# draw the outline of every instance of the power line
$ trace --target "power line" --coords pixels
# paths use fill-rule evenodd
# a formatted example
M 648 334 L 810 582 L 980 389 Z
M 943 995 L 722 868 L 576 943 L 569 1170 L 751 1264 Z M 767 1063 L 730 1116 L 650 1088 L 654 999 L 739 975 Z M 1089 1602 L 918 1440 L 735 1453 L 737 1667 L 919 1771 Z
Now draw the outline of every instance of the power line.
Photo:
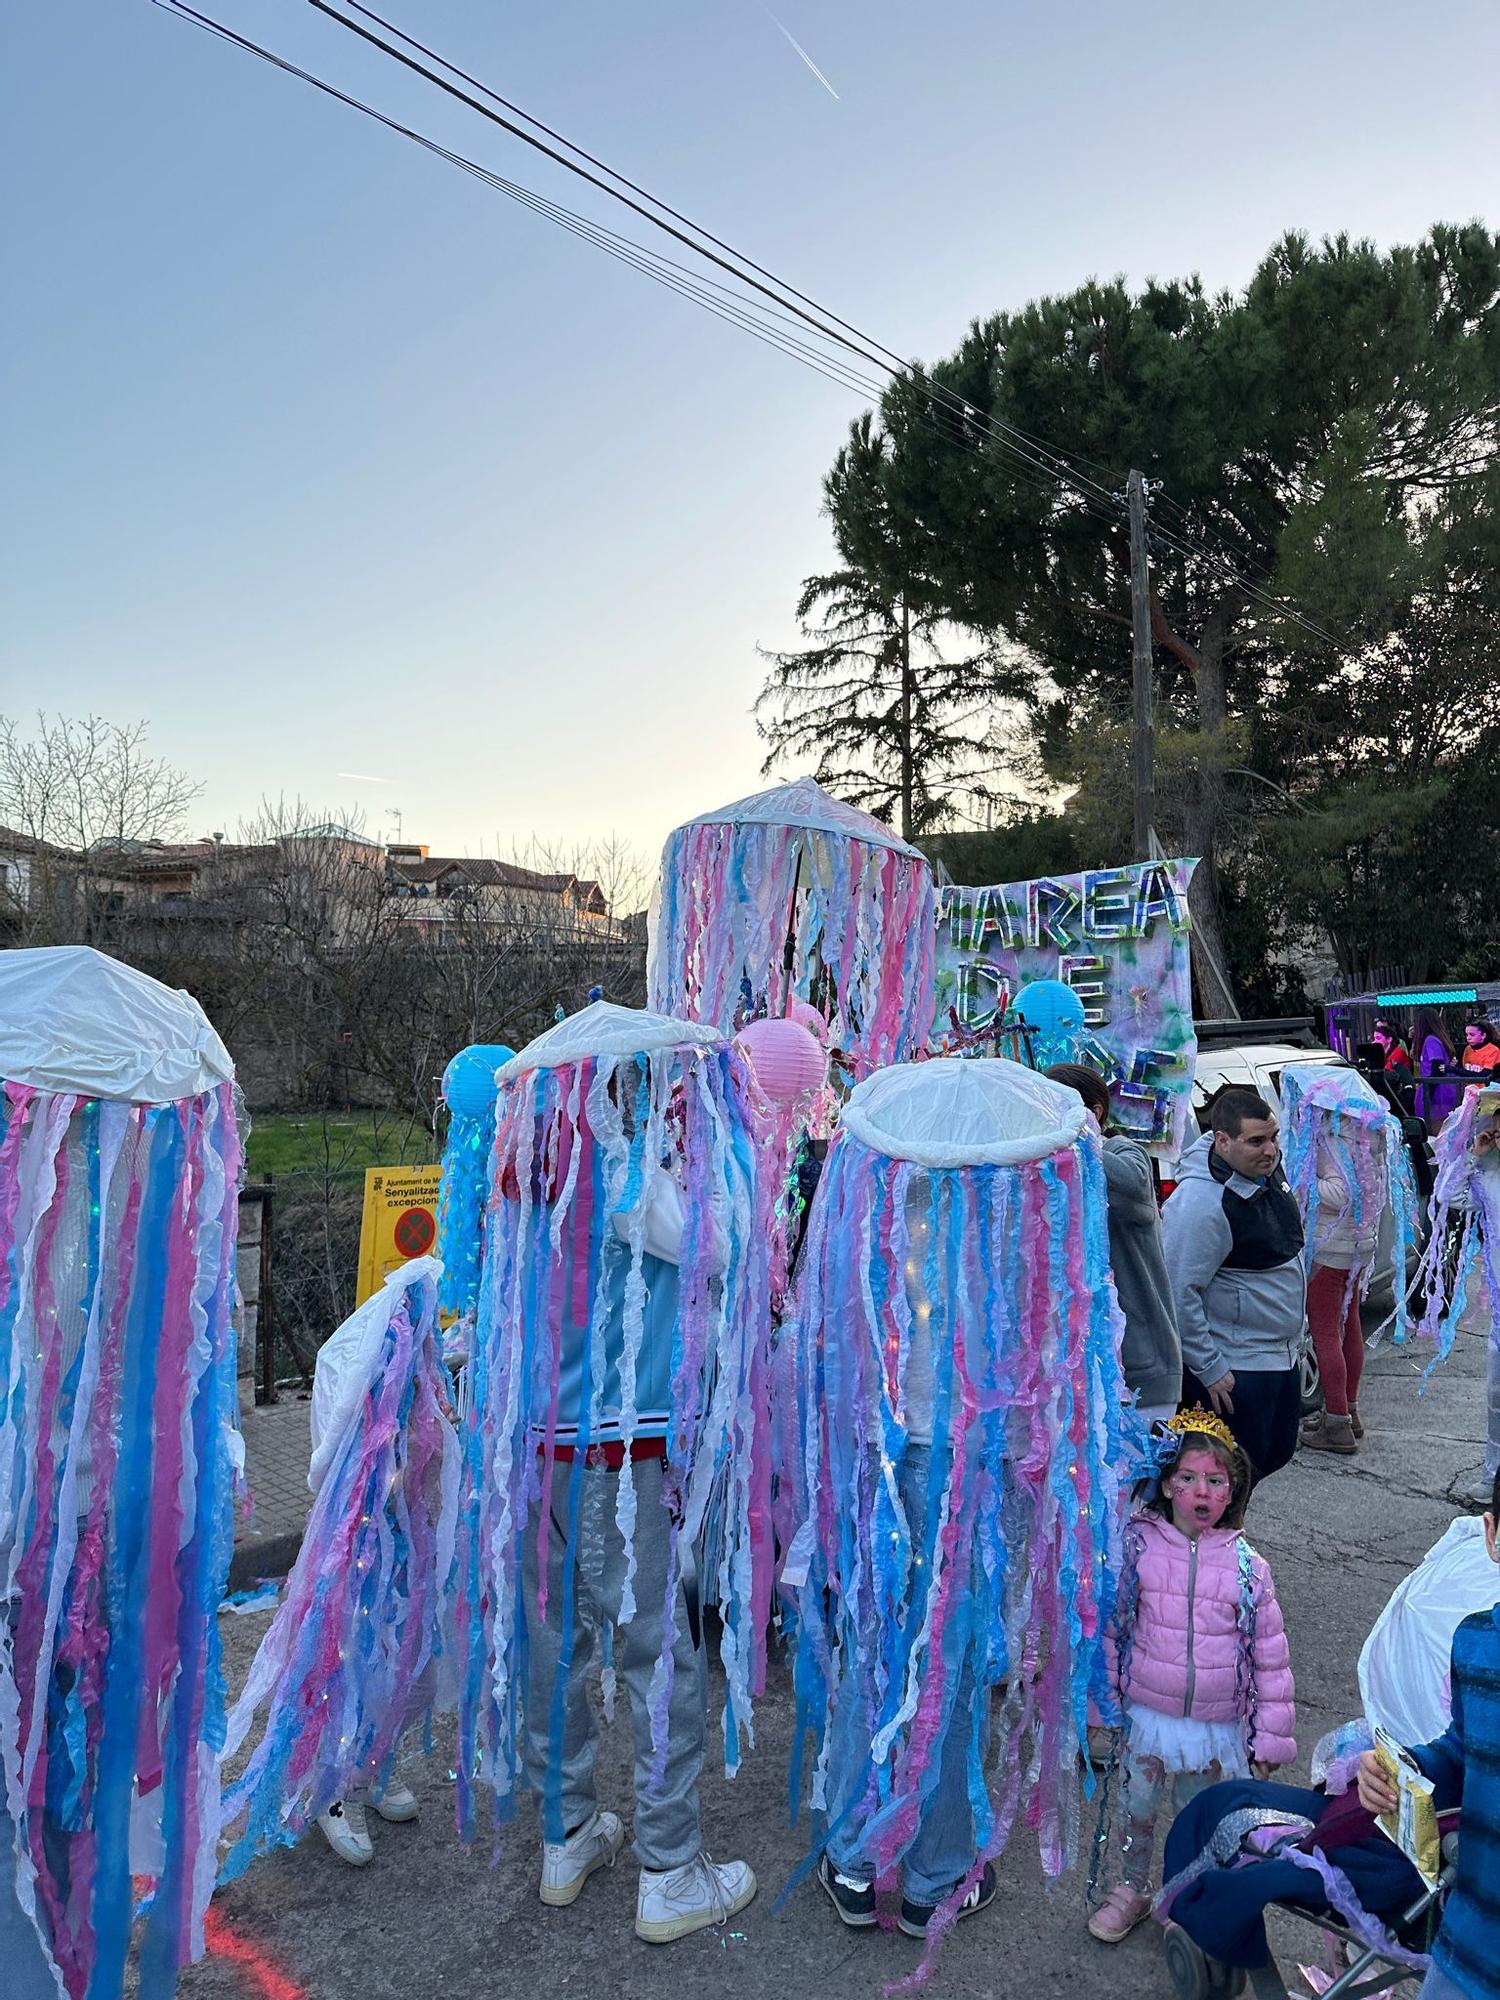
M 1183 557 L 1203 563 L 1225 583 L 1239 589 L 1251 600 L 1298 625 L 1324 643 L 1336 647 L 1344 642 L 1304 615 L 1292 604 L 1260 588 L 1234 567 L 1232 557 L 1215 555 L 1207 546 L 1187 542 L 1163 529 L 1159 523 L 1153 523 L 1149 531 L 1150 539 Z
M 319 12 L 611 196 L 660 229 L 813 324 L 822 337 L 845 344 L 864 361 L 942 401 L 963 424 L 978 423 L 997 446 L 1101 505 L 1115 522 L 1124 514 L 1124 493 L 1108 490 L 1074 469 L 1063 452 L 982 412 L 889 348 L 794 287 L 484 83 L 359 0 L 344 0 L 353 10 L 430 59 L 512 115 L 503 116 L 323 0 L 307 0 Z M 1193 553 L 1251 597 L 1332 645 L 1338 642 L 1287 603 L 1260 589 L 1233 567 L 1232 558 L 1200 548 Z M 518 117 L 588 164 L 586 169 L 515 124 Z M 622 195 L 587 168 L 594 168 L 631 191 Z M 715 248 L 693 243 L 682 231 L 689 230 Z M 672 221 L 650 213 L 641 203 L 649 203 Z M 1023 451 L 1011 439 L 1030 446 L 1035 457 Z M 1188 545 L 1178 542 L 1179 552 L 1188 553 Z
M 747 283 L 755 280 L 743 277 L 746 270 L 767 281 L 789 303 L 795 300 L 860 344 L 865 360 L 921 384 L 969 420 L 980 416 L 967 401 L 920 372 L 904 357 L 827 308 L 570 139 L 359 0 L 346 0 L 347 6 L 430 59 L 497 104 L 626 189 L 734 261 L 734 266 L 723 265 L 723 258 L 713 257 L 713 261 L 734 270 Z M 495 114 L 362 27 L 323 0 L 307 0 L 317 10 L 449 92 L 575 172 L 582 172 L 576 165 Z M 998 435 L 1008 435 L 1033 448 L 1064 478 L 1070 470 L 1068 455 L 999 419 L 983 418 L 985 425 Z M 1119 496 L 1090 481 L 1084 481 L 1099 499 L 1118 505 Z M 637 205 L 634 200 L 626 203 L 661 229 L 669 226 Z M 596 186 L 602 186 L 591 173 L 583 175 Z M 626 200 L 614 189 L 604 189 L 617 199 Z M 700 255 L 714 255 L 693 243 Z M 668 232 L 686 242 L 677 229 Z
M 310 85 L 470 174 L 664 286 L 850 391 L 878 402 L 888 385 L 807 341 L 805 333 L 918 391 L 931 407 L 915 420 L 939 439 L 979 457 L 988 455 L 970 428 L 1006 459 L 1009 474 L 1038 491 L 1068 490 L 1086 514 L 1117 528 L 1124 514 L 1123 496 L 1074 471 L 1065 453 L 976 409 L 970 402 L 782 280 L 401 29 L 356 0 L 346 4 L 431 58 L 628 189 L 628 196 L 587 170 L 322 0 L 308 0 L 318 11 L 613 199 L 758 295 L 752 299 L 486 168 L 179 0 L 152 0 L 154 4 Z M 1182 555 L 1201 560 L 1252 598 L 1333 644 L 1329 635 L 1238 573 L 1229 558 L 1183 542 L 1157 523 L 1152 532 Z M 689 229 L 717 248 L 708 250 L 683 232 Z M 672 224 L 651 213 L 642 201 L 662 209 Z
M 722 258 L 705 251 L 678 230 L 662 223 L 633 200 L 625 204 L 655 227 L 667 229 L 667 233 L 700 256 L 708 256 L 710 261 L 765 297 L 774 300 L 824 340 L 847 351 L 885 375 L 897 374 L 921 390 L 928 402 L 939 406 L 925 422 L 920 416 L 916 421 L 947 441 L 980 454 L 980 446 L 971 444 L 966 434 L 968 425 L 975 424 L 996 449 L 1043 480 L 1017 473 L 1024 483 L 1049 491 L 1054 483 L 1072 488 L 1087 510 L 1111 521 L 1117 517 L 1119 503 L 1115 496 L 1108 495 L 1093 481 L 1075 481 L 1059 468 L 1062 460 L 1048 449 L 1047 458 L 1036 458 L 1015 446 L 1005 432 L 1008 427 L 999 427 L 982 417 L 971 405 L 926 377 L 911 372 L 903 361 L 888 362 L 835 329 L 844 322 L 829 325 L 792 302 L 803 295 L 794 293 L 791 299 L 782 299 L 781 294 L 738 270 Z M 657 261 L 657 254 L 562 208 L 503 178 L 360 100 L 187 4 L 187 0 L 153 0 L 160 7 L 321 90 L 354 109 L 360 110 L 380 123 L 532 207 L 580 233 L 600 232 L 589 237 L 612 254 L 622 254 L 599 239 L 606 236 L 623 249 L 622 259 L 653 276 L 660 275 L 639 260 Z M 659 281 L 704 305 L 706 309 L 745 327 L 772 346 L 777 346 L 842 385 L 879 400 L 885 384 L 860 375 L 834 356 L 822 355 L 807 360 L 808 350 L 797 351 L 801 345 L 778 336 L 779 330 L 753 329 L 741 315 L 750 312 L 766 313 L 772 310 L 716 284 L 736 303 L 729 313 L 719 309 L 692 288 L 696 284 L 716 281 L 690 277 L 687 289 L 661 276 Z M 312 4 L 360 36 L 501 126 L 615 199 L 626 200 L 592 174 L 578 169 L 551 148 L 535 140 L 443 80 L 333 10 L 321 5 L 321 0 L 312 0 Z M 932 419 L 939 416 L 948 420 L 946 429 Z M 673 266 L 679 273 L 687 267 Z M 961 423 L 963 432 L 953 427 Z
M 861 372 L 839 354 L 824 353 L 765 320 L 788 318 L 774 309 L 693 273 L 685 267 L 496 173 L 186 4 L 186 0 L 153 0 L 162 9 L 315 88 L 459 168 L 677 293 L 863 398 L 878 400 L 886 384 Z M 953 413 L 942 406 L 924 416 L 917 412 L 915 421 L 943 441 L 977 457 L 986 455 L 982 445 L 969 439 L 953 423 Z M 1011 476 L 1048 493 L 1056 491 L 1057 480 L 1049 470 L 1020 455 L 1020 464 L 1007 466 Z M 1114 519 L 1086 495 L 1080 497 L 1087 511 Z M 806 332 L 805 315 L 790 322 Z M 707 284 L 721 297 L 711 297 L 701 288 Z M 834 341 L 837 348 L 848 350 L 848 342 Z
M 666 260 L 522 186 L 510 181 L 330 83 L 177 0 L 154 0 L 163 10 L 260 59 L 363 114 L 579 236 L 627 262 L 699 304 L 812 365 L 828 373 L 820 364 L 825 361 L 842 371 L 829 377 L 864 394 L 880 387 L 868 377 L 858 377 L 831 356 L 819 356 L 804 342 L 784 345 L 780 329 L 764 327 L 721 308 L 718 302 L 700 293 L 692 281 L 680 285 L 654 267 Z M 739 312 L 747 315 L 757 308 L 749 301 L 739 301 Z
M 600 176 L 516 124 L 513 117 L 503 116 L 454 83 L 328 4 L 328 0 L 307 0 L 317 11 L 426 80 L 626 207 L 685 246 L 754 289 L 808 320 L 824 337 L 844 345 L 870 365 L 906 377 L 971 421 L 978 415 L 962 398 L 914 370 L 910 363 L 802 294 L 644 190 L 636 190 L 649 202 L 675 219 L 669 222 L 654 214 L 632 195 L 610 187 Z M 1031 460 L 1066 484 L 1091 491 L 1099 500 L 1114 504 L 1116 496 L 1065 468 L 1063 457 L 1048 446 L 1041 446 L 1042 458 Z M 594 158 L 536 121 L 438 55 L 432 58 L 523 118 L 556 137 L 559 143 L 593 162 Z M 1026 458 L 1007 438 L 1023 435 L 998 420 L 982 419 L 1000 444 Z M 603 172 L 635 189 L 635 185 L 597 161 Z M 431 55 L 427 48 L 393 28 L 388 30 Z M 717 248 L 706 248 L 684 232 L 684 227 Z M 383 19 L 362 6 L 359 11 L 387 26 Z

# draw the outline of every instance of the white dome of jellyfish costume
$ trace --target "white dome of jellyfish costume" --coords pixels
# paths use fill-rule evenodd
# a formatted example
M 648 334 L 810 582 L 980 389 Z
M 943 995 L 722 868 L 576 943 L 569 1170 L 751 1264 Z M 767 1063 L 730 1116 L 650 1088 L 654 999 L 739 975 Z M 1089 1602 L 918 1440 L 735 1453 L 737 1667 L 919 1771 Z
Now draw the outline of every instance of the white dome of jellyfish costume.
M 877 1072 L 850 1095 L 815 1198 L 793 1309 L 782 1336 L 790 1368 L 777 1465 L 797 1523 L 781 1575 L 798 1628 L 796 1675 L 799 1718 L 819 1739 L 812 1803 L 836 1825 L 862 1821 L 865 1856 L 878 1879 L 896 1869 L 914 1838 L 966 1671 L 979 1688 L 967 1776 L 981 1862 L 1001 1851 L 1019 1806 L 1039 1836 L 1044 1870 L 1056 1876 L 1076 1857 L 1088 1694 L 1103 1687 L 1103 1642 L 1117 1571 L 1124 1384 L 1118 1358 L 1121 1324 L 1109 1270 L 1101 1148 L 1078 1095 L 1010 1061 L 941 1059 Z M 828 1797 L 831 1731 L 852 1692 L 870 1756 L 849 1797 Z M 930 1430 L 933 1473 L 925 1519 L 907 1520 L 899 1497 L 900 1462 L 913 1432 Z M 977 1711 L 1003 1682 L 996 1794 L 986 1788 Z
M 228 1722 L 223 1757 L 231 1759 L 247 1739 L 261 1707 L 266 1711 L 259 1739 L 224 1799 L 222 1832 L 231 1845 L 220 1878 L 232 1881 L 263 1851 L 295 1842 L 321 1813 L 352 1790 L 388 1782 L 403 1731 L 437 1707 L 452 1707 L 456 1690 L 451 1613 L 460 1462 L 439 1344 L 436 1258 L 420 1257 L 398 1267 L 319 1349 L 311 1407 L 312 1451 L 308 1480 L 315 1496 L 296 1563 Z
M 1412 1572 L 1401 1580 L 1373 1626 L 1360 1655 L 1358 1669 L 1361 1696 L 1367 1722 L 1387 1730 L 1403 1745 L 1431 1743 L 1447 1729 L 1452 1714 L 1451 1665 L 1453 1638 L 1462 1619 L 1493 1606 L 1496 1600 L 1496 1567 L 1488 1556 L 1481 1518 L 1467 1517 L 1454 1521 Z
M 550 1508 L 568 1509 L 599 1422 L 605 1393 L 605 1329 L 623 1292 L 623 1349 L 618 1362 L 618 1421 L 611 1434 L 623 1454 L 616 1519 L 628 1556 L 621 1625 L 634 1617 L 635 1485 L 630 1452 L 638 1433 L 646 1286 L 641 1272 L 663 1195 L 672 1204 L 678 1286 L 666 1395 L 665 1490 L 674 1498 L 663 1643 L 650 1719 L 658 1768 L 664 1755 L 675 1600 L 684 1562 L 713 1503 L 721 1534 L 714 1588 L 723 1621 L 726 1766 L 735 1769 L 762 1677 L 771 1574 L 769 1439 L 766 1435 L 767 1258 L 755 1238 L 754 1152 L 740 1105 L 740 1059 L 715 1029 L 600 1002 L 559 1023 L 501 1068 L 489 1214 L 464 1442 L 466 1498 L 460 1557 L 460 1829 L 471 1833 L 473 1779 L 493 1787 L 497 1820 L 514 1810 L 522 1656 L 530 1608 L 523 1600 L 523 1535 L 546 1534 Z M 565 1322 L 587 1327 L 573 1460 L 558 1461 L 558 1404 Z
M 1368 1291 L 1376 1255 L 1379 1225 L 1388 1206 L 1392 1212 L 1397 1341 L 1408 1332 L 1406 1262 L 1416 1242 L 1418 1201 L 1409 1157 L 1398 1119 L 1366 1079 L 1353 1069 L 1335 1064 L 1287 1064 L 1280 1083 L 1285 1174 L 1300 1209 L 1310 1262 L 1315 1260 L 1320 1218 L 1328 1221 L 1329 1193 L 1336 1195 L 1336 1213 L 1345 1216 L 1352 1236 L 1368 1246 L 1350 1270 L 1347 1297 Z
M 1451 1655 L 1456 1628 L 1466 1617 L 1494 1606 L 1496 1594 L 1496 1569 L 1488 1554 L 1480 1517 L 1455 1519 L 1414 1569 L 1400 1581 L 1375 1621 L 1359 1655 L 1358 1672 L 1362 1716 L 1327 1733 L 1313 1751 L 1310 1781 L 1339 1794 L 1354 1785 L 1359 1757 L 1374 1745 L 1374 1731 L 1381 1728 L 1404 1745 L 1432 1743 L 1447 1729 L 1452 1716 Z
M 232 1494 L 244 1460 L 237 1427 L 233 1294 L 241 1150 L 230 1058 L 196 1001 L 88 948 L 56 948 L 0 952 L 0 1392 L 0 1619 L 9 1619 L 9 1644 L 0 1644 L 0 1751 L 19 1905 L 33 1920 L 67 1995 L 121 1992 L 135 1904 L 131 1867 L 155 1880 L 139 1948 L 139 1991 L 148 2000 L 171 1993 L 179 1967 L 202 1951 L 202 1924 L 214 1877 L 223 1700 L 217 1620 L 233 1544 Z M 0 1895 L 10 1894 L 11 1856 L 0 1857 Z
M 829 1037 L 861 1075 L 925 1049 L 932 1026 L 935 912 L 932 872 L 928 859 L 873 818 L 833 798 L 808 777 L 700 816 L 671 833 L 664 848 L 653 922 L 648 980 L 651 1006 L 730 1031 L 758 1014 L 783 1017 L 794 998 L 811 1003 L 829 1025 Z

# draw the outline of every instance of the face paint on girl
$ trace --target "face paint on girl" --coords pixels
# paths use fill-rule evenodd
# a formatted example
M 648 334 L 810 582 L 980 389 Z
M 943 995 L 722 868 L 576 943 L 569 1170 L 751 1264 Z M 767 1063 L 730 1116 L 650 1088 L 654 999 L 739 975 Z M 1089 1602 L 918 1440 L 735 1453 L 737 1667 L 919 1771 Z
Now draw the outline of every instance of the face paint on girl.
M 1167 1489 L 1171 1503 L 1173 1524 L 1186 1538 L 1193 1539 L 1216 1527 L 1229 1506 L 1232 1494 L 1231 1475 L 1217 1455 L 1210 1450 L 1194 1448 L 1184 1451 L 1168 1476 Z

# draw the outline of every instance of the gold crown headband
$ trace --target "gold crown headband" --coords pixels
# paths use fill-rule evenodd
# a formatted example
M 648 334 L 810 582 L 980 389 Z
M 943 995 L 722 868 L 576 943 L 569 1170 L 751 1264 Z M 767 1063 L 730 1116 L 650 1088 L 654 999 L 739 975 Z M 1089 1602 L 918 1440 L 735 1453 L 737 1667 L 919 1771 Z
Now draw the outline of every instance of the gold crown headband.
M 1198 1408 L 1188 1411 L 1180 1411 L 1163 1425 L 1163 1430 L 1181 1440 L 1190 1434 L 1205 1435 L 1232 1451 L 1237 1451 L 1239 1447 L 1232 1433 L 1221 1417 Z

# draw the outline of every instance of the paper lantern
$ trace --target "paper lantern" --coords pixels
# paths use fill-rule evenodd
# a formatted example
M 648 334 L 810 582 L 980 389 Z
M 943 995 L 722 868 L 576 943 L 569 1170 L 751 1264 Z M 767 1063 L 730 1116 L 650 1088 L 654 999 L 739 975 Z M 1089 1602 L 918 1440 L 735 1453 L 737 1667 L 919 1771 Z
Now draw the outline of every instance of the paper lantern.
M 496 1095 L 496 1073 L 515 1053 L 506 1045 L 473 1044 L 458 1052 L 447 1065 L 442 1082 L 442 1096 L 451 1113 L 469 1119 L 492 1119 Z
M 794 997 L 787 1005 L 786 1018 L 803 1026 L 811 1033 L 821 1046 L 826 1048 L 828 1039 L 828 1025 L 822 1013 L 810 1003 Z
M 759 1090 L 774 1104 L 789 1105 L 820 1090 L 826 1080 L 828 1064 L 825 1050 L 804 1025 L 792 1019 L 774 1020 L 760 1019 L 747 1024 L 735 1038 L 736 1044 L 747 1053 Z
M 1037 1068 L 1046 1068 L 1056 1063 L 1076 1060 L 1078 1039 L 1085 1025 L 1085 1011 L 1080 997 L 1063 981 L 1047 979 L 1034 981 L 1020 988 L 1013 998 L 1007 1017 L 1007 1024 L 1020 1023 L 1033 1031 L 1028 1052 Z

